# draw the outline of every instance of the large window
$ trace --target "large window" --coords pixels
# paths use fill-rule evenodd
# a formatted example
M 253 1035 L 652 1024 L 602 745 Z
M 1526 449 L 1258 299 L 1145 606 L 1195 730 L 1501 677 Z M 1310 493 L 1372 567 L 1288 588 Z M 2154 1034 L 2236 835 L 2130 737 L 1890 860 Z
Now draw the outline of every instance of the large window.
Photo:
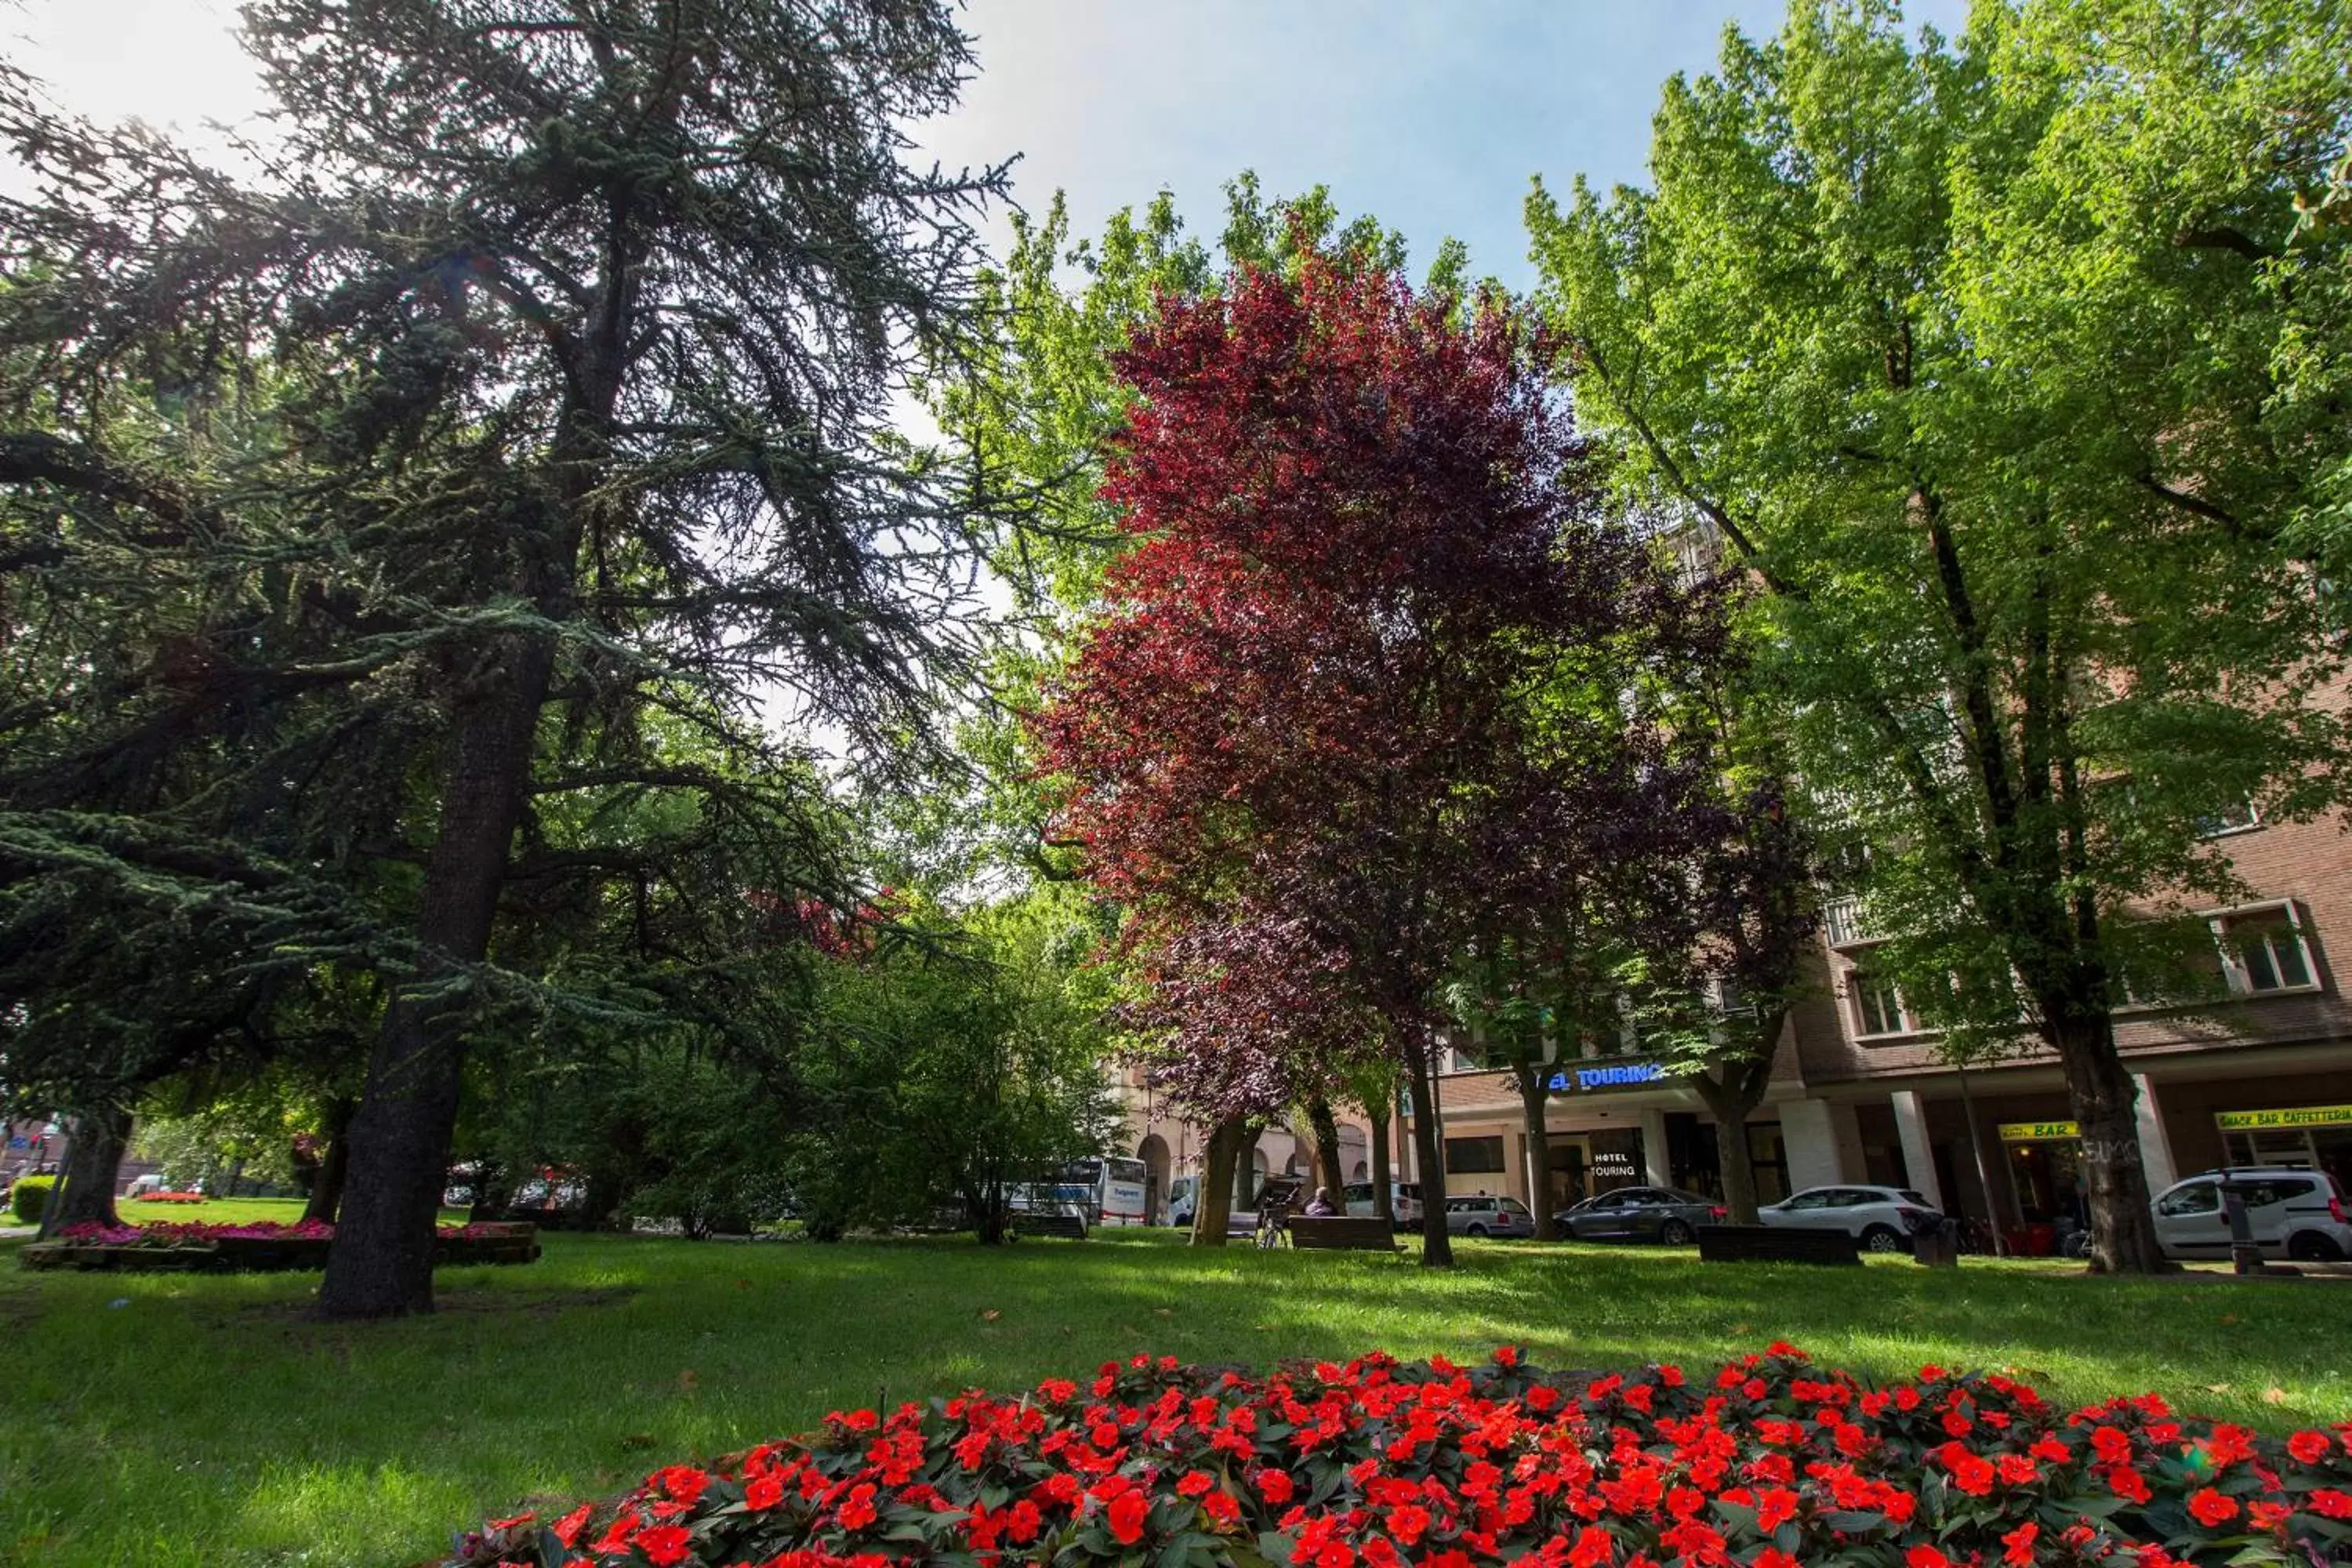
M 2316 988 L 2315 972 L 2295 906 L 2291 901 L 2228 911 L 2215 918 L 2212 926 L 2219 939 L 2231 990 L 2246 994 L 2260 994 Z
M 1916 1020 L 1911 1016 L 1901 993 L 1893 982 L 1858 968 L 1847 975 L 1847 986 L 1856 1038 L 1912 1033 L 1917 1030 Z
M 1445 1163 L 1448 1173 L 1457 1174 L 1501 1173 L 1504 1170 L 1504 1140 L 1501 1134 L 1485 1137 L 1450 1138 L 1445 1141 Z

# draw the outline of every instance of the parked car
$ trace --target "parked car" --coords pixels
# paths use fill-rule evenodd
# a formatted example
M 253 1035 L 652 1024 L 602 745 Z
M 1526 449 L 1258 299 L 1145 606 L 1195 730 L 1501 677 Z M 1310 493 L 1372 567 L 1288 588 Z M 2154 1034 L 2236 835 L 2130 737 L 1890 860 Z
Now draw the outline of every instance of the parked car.
M 1517 1198 L 1479 1195 L 1447 1198 L 1445 1220 L 1450 1232 L 1474 1237 L 1532 1237 L 1535 1232 L 1533 1215 L 1527 1206 Z
M 1942 1226 L 1945 1216 L 1916 1191 L 1888 1186 L 1837 1185 L 1807 1188 L 1775 1205 L 1759 1207 L 1759 1219 L 1768 1226 L 1843 1229 L 1855 1237 L 1867 1251 L 1885 1253 L 1912 1251 L 1916 1237 Z
M 1166 1223 L 1171 1226 L 1189 1226 L 1192 1223 L 1195 1208 L 1199 1178 L 1192 1175 L 1178 1175 L 1171 1179 L 1166 1211 Z
M 1417 1184 L 1391 1182 L 1391 1213 L 1393 1223 L 1402 1227 L 1418 1227 L 1423 1218 L 1421 1190 Z M 1349 1184 L 1343 1190 L 1343 1210 L 1349 1215 L 1370 1216 L 1375 1213 L 1373 1202 L 1374 1187 L 1370 1182 Z
M 1640 1240 L 1683 1246 L 1694 1242 L 1697 1226 L 1722 1222 L 1729 1211 L 1710 1198 L 1671 1188 L 1635 1186 L 1620 1188 L 1591 1197 L 1553 1216 L 1556 1229 L 1563 1237 L 1582 1240 Z
M 2240 1187 L 2250 1231 L 2264 1258 L 2328 1262 L 2352 1257 L 2352 1223 L 2348 1225 L 2341 1194 L 2327 1173 L 2284 1167 L 2239 1167 L 2203 1173 L 2174 1184 L 2158 1195 L 2152 1205 L 2159 1244 L 2168 1257 L 2178 1258 L 2228 1258 L 2231 1244 L 2221 1187 L 2223 1181 Z

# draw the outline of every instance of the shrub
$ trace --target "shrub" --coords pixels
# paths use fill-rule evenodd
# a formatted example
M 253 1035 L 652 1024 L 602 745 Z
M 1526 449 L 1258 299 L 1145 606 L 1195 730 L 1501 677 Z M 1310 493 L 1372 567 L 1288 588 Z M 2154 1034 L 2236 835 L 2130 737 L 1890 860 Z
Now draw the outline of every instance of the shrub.
M 877 1568 L 894 1563 L 1152 1563 L 1154 1568 L 1292 1563 L 1313 1568 L 1461 1568 L 1518 1557 L 1542 1568 L 1795 1568 L 1801 1563 L 1921 1568 L 2322 1563 L 2352 1546 L 2352 1424 L 2274 1442 L 2240 1427 L 2176 1415 L 2152 1394 L 2063 1413 L 2012 1379 L 1923 1367 L 1916 1379 L 1878 1388 L 1780 1344 L 1696 1379 L 1669 1365 L 1624 1375 L 1538 1373 L 1507 1348 L 1486 1367 L 1404 1366 L 1385 1356 L 1285 1369 L 1262 1379 L 1139 1356 L 1080 1384 L 1052 1379 L 1016 1399 L 970 1393 L 928 1405 L 830 1414 L 820 1432 L 711 1466 L 670 1466 L 617 1501 L 585 1503 L 549 1522 L 526 1513 L 462 1538 L 448 1568 L 561 1563 L 569 1568 Z
M 55 1175 L 38 1174 L 20 1177 L 11 1190 L 9 1197 L 10 1208 L 15 1220 L 20 1225 L 37 1225 L 40 1223 L 56 1182 Z

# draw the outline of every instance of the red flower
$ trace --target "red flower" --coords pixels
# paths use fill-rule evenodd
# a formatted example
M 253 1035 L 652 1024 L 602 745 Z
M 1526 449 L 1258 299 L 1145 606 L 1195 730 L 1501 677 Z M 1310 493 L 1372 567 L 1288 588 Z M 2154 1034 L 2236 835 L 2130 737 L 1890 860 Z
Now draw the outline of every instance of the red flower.
M 2001 1537 L 2005 1549 L 2002 1561 L 2011 1568 L 2029 1568 L 2034 1559 L 2032 1544 L 2039 1533 L 2039 1524 L 2029 1521 Z
M 1956 1568 L 1949 1558 L 1933 1544 L 1922 1543 L 1912 1546 L 1906 1552 L 1905 1560 L 1906 1568 Z
M 1203 1471 L 1192 1470 L 1188 1472 L 1177 1481 L 1176 1489 L 1179 1495 L 1189 1499 L 1199 1498 L 1213 1488 L 1215 1484 L 1214 1478 Z
M 671 1500 L 690 1505 L 698 1500 L 708 1486 L 710 1479 L 707 1472 L 691 1466 L 672 1466 L 659 1471 L 648 1479 L 650 1483 L 656 1486 Z
M 752 1510 L 764 1510 L 774 1507 L 782 1500 L 784 1484 L 782 1477 L 773 1471 L 752 1479 L 746 1486 L 745 1505 Z
M 2131 1467 L 2119 1465 L 2111 1468 L 2105 1475 L 2108 1487 L 2116 1495 L 2136 1503 L 2146 1504 L 2151 1500 L 2152 1494 L 2144 1478 Z
M 2192 1495 L 2188 1503 L 2189 1511 L 2198 1522 L 2210 1529 L 2236 1518 L 2241 1511 L 2239 1502 L 2208 1486 Z
M 1129 1490 L 1111 1500 L 1107 1512 L 1108 1526 L 1113 1538 L 1122 1545 L 1132 1545 L 1139 1542 L 1150 1508 L 1150 1499 L 1140 1490 Z
M 1288 1501 L 1292 1499 L 1295 1489 L 1291 1477 L 1285 1471 L 1268 1469 L 1258 1471 L 1254 1479 L 1257 1491 L 1270 1504 L 1278 1505 Z
M 1433 1517 L 1428 1510 L 1421 1506 L 1409 1504 L 1391 1510 L 1387 1517 L 1387 1529 L 1399 1544 L 1407 1548 L 1414 1547 L 1433 1523 Z
M 1756 1505 L 1759 1527 L 1767 1533 L 1796 1517 L 1800 1500 L 1798 1492 L 1785 1488 L 1767 1488 L 1759 1492 Z
M 579 1536 L 593 1515 L 593 1505 L 584 1503 L 549 1527 L 560 1543 L 568 1548 L 575 1544 Z
M 2297 1461 L 2307 1466 L 2318 1464 L 2332 1453 L 2335 1445 L 2326 1434 L 2316 1431 L 2301 1431 L 2293 1435 L 2287 1441 L 2288 1453 Z
M 867 1483 L 855 1486 L 836 1513 L 836 1520 L 844 1529 L 852 1531 L 862 1530 L 875 1521 L 878 1512 L 874 1505 L 877 1489 L 873 1484 Z
M 656 1568 L 674 1568 L 687 1558 L 690 1539 L 689 1531 L 680 1526 L 666 1525 L 647 1530 L 638 1536 L 635 1544 Z
M 1017 1544 L 1024 1544 L 1035 1539 L 1044 1525 L 1042 1514 L 1036 1503 L 1023 1498 L 1002 1516 L 1003 1537 Z

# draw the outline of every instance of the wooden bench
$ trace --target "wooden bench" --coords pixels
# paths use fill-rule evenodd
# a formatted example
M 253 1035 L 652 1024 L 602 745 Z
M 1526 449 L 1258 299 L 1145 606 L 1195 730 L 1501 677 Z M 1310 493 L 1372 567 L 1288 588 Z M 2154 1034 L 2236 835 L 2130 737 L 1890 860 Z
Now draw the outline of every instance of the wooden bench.
M 1850 1232 L 1832 1227 L 1789 1227 L 1760 1226 L 1704 1225 L 1696 1228 L 1699 1255 L 1703 1261 L 1782 1261 L 1828 1265 L 1860 1266 L 1860 1247 Z
M 1286 1225 L 1293 1247 L 1300 1248 L 1393 1252 L 1399 1250 L 1391 1223 L 1374 1215 L 1310 1216 L 1297 1214 L 1289 1217 Z
M 1076 1240 L 1086 1239 L 1087 1231 L 1085 1220 L 1079 1215 L 1023 1211 L 1014 1217 L 1013 1229 L 1017 1235 L 1027 1237 L 1055 1237 Z

